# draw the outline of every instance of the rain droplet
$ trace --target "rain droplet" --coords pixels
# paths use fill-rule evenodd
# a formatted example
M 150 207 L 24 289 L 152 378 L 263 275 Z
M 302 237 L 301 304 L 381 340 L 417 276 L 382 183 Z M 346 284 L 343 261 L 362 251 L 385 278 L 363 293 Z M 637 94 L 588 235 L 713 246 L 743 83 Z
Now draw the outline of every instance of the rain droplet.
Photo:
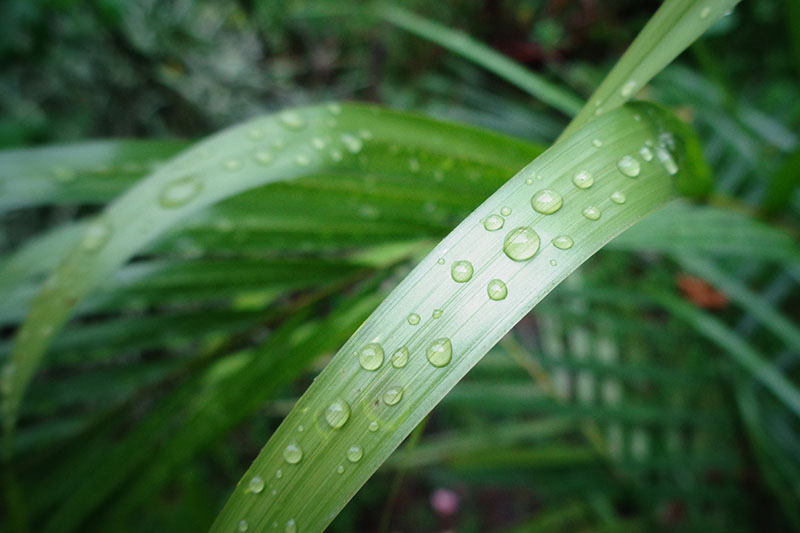
M 434 309 L 434 310 L 432 313 L 432 317 L 433 319 L 437 319 L 441 317 L 443 313 L 443 310 L 441 309 Z
M 512 213 L 512 209 L 510 207 L 506 206 L 502 208 L 501 207 L 500 214 L 504 216 L 508 216 Z
M 296 527 L 296 523 L 294 519 L 291 519 L 286 523 L 285 528 L 285 533 L 296 533 L 297 528 Z
M 370 432 L 374 432 L 378 431 L 379 427 L 380 427 L 378 423 L 379 422 L 373 421 L 368 425 L 368 429 Z
M 610 198 L 614 203 L 619 204 L 624 204 L 626 201 L 626 196 L 623 192 L 619 191 L 614 191 L 610 196 Z
M 459 283 L 463 283 L 468 281 L 472 278 L 474 271 L 473 265 L 467 260 L 458 260 L 453 263 L 451 267 L 451 275 L 453 280 Z
M 592 174 L 587 171 L 581 171 L 573 177 L 572 181 L 574 185 L 580 189 L 587 189 L 593 185 L 594 181 Z
M 269 151 L 263 150 L 259 150 L 253 156 L 257 163 L 265 166 L 271 164 L 274 159 L 272 155 Z
M 505 299 L 507 296 L 508 292 L 506 284 L 502 281 L 498 279 L 493 279 L 488 283 L 487 287 L 487 291 L 488 295 L 491 300 L 499 301 Z
M 598 148 L 602 146 L 603 142 L 599 139 L 596 138 L 592 140 L 592 142 L 593 146 L 598 147 Z
M 504 218 L 498 215 L 493 214 L 487 217 L 484 222 L 484 228 L 489 231 L 496 231 L 500 229 L 504 226 Z
M 655 151 L 656 155 L 659 161 L 666 171 L 671 175 L 675 175 L 678 171 L 678 167 L 671 155 L 666 149 L 660 146 L 656 146 Z
M 303 454 L 302 448 L 300 446 L 297 442 L 292 442 L 287 445 L 283 452 L 283 457 L 286 462 L 290 464 L 297 464 L 302 460 Z
M 202 183 L 194 177 L 189 176 L 178 179 L 165 186 L 159 197 L 159 201 L 160 205 L 166 208 L 172 208 L 179 207 L 186 204 L 198 195 L 202 189 Z
M 363 456 L 363 450 L 361 446 L 357 445 L 353 445 L 349 447 L 346 453 L 348 460 L 353 463 L 360 461 Z
M 640 157 L 646 162 L 652 161 L 653 157 L 652 151 L 646 146 L 642 146 L 644 147 L 640 148 L 639 153 Z
M 593 206 L 589 206 L 582 211 L 583 216 L 590 220 L 594 221 L 598 220 L 601 216 L 601 212 L 598 208 Z
M 296 131 L 301 129 L 305 126 L 305 122 L 303 118 L 296 112 L 292 111 L 285 111 L 279 114 L 279 119 L 282 125 L 288 129 Z
M 303 154 L 298 154 L 294 159 L 295 163 L 299 166 L 307 166 L 311 163 L 309 157 Z
M 355 136 L 347 133 L 341 135 L 341 140 L 345 146 L 351 153 L 355 154 L 360 152 L 363 147 L 363 143 L 362 140 Z
M 397 368 L 401 368 L 405 367 L 408 361 L 409 356 L 409 352 L 407 347 L 402 347 L 395 351 L 395 352 L 392 356 L 391 362 L 393 367 Z
M 452 357 L 452 345 L 449 338 L 441 338 L 432 342 L 427 349 L 426 356 L 430 364 L 440 368 L 446 366 L 450 361 Z
M 263 479 L 259 476 L 254 476 L 248 484 L 247 492 L 251 492 L 257 494 L 262 492 L 264 488 L 264 483 Z
M 393 406 L 400 402 L 402 398 L 404 391 L 402 387 L 398 386 L 393 386 L 385 391 L 382 398 L 384 403 L 389 406 Z
M 81 247 L 85 250 L 91 252 L 97 251 L 105 245 L 110 236 L 111 230 L 109 224 L 102 219 L 96 219 L 87 226 L 85 234 L 81 242 Z
M 378 369 L 382 366 L 384 359 L 384 349 L 377 343 L 369 343 L 362 347 L 358 354 L 360 364 L 362 368 L 368 371 L 374 371 Z
M 534 210 L 539 213 L 547 215 L 554 213 L 562 207 L 563 203 L 563 198 L 558 192 L 547 189 L 543 189 L 534 194 L 531 199 L 531 203 Z
M 637 177 L 640 173 L 640 163 L 634 158 L 629 155 L 625 155 L 618 160 L 617 166 L 621 173 L 629 177 Z
M 559 249 L 564 250 L 569 249 L 573 246 L 574 242 L 570 236 L 566 235 L 561 235 L 556 237 L 551 241 L 554 246 Z
M 248 525 L 247 520 L 243 519 L 238 522 L 237 528 L 239 532 L 246 532 L 248 529 Z
M 240 161 L 236 159 L 230 159 L 224 162 L 224 166 L 227 170 L 232 171 L 236 171 L 240 169 L 242 165 L 241 161 Z
M 334 429 L 339 429 L 346 423 L 350 415 L 350 406 L 345 400 L 338 399 L 327 407 L 325 411 L 325 418 L 328 424 Z
M 633 95 L 638 85 L 638 83 L 634 80 L 628 80 L 621 89 L 621 94 L 624 98 L 628 98 Z
M 420 316 L 418 314 L 414 313 L 410 313 L 407 318 L 408 323 L 411 325 L 415 325 L 419 324 L 420 320 Z
M 505 239 L 503 251 L 511 259 L 515 261 L 524 261 L 530 259 L 538 252 L 540 244 L 540 239 L 538 234 L 531 227 L 520 227 L 509 232 Z

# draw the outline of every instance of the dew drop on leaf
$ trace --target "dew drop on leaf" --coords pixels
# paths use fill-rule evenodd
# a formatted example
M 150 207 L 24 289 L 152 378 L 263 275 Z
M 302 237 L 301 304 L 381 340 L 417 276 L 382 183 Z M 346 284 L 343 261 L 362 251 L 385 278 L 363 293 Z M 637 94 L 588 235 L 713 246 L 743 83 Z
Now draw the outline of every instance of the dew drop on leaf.
M 301 446 L 296 442 L 290 442 L 283 451 L 283 457 L 286 462 L 290 464 L 296 464 L 301 461 L 303 456 L 303 452 Z
M 368 426 L 368 430 L 371 432 L 377 432 L 380 426 L 377 421 L 372 421 Z
M 589 206 L 582 211 L 583 216 L 588 219 L 594 221 L 599 220 L 601 216 L 601 212 L 597 207 L 593 206 Z
M 707 18 L 710 15 L 711 9 L 710 7 L 704 7 L 700 12 L 700 18 L 703 19 Z
M 440 368 L 446 366 L 450 361 L 452 357 L 452 345 L 449 338 L 441 338 L 432 342 L 427 349 L 426 356 L 430 364 Z
M 634 80 L 628 80 L 622 87 L 620 91 L 621 95 L 625 98 L 631 97 L 639 84 Z
M 341 141 L 350 152 L 354 154 L 358 153 L 362 150 L 363 146 L 362 140 L 355 136 L 349 133 L 341 134 Z
M 159 196 L 159 203 L 162 207 L 169 208 L 175 208 L 185 205 L 198 195 L 202 189 L 202 183 L 194 177 L 189 176 L 178 179 L 166 185 Z
M 434 309 L 434 310 L 432 313 L 432 317 L 433 319 L 437 319 L 441 317 L 443 313 L 443 310 L 441 309 Z
M 655 147 L 655 152 L 658 160 L 666 171 L 671 175 L 675 175 L 678 171 L 678 167 L 671 155 L 666 149 L 660 146 Z
M 261 165 L 266 166 L 271 164 L 274 158 L 270 152 L 265 150 L 258 150 L 253 156 L 256 162 Z
M 328 406 L 325 411 L 325 418 L 328 424 L 334 429 L 339 429 L 346 423 L 350 415 L 350 406 L 346 401 L 339 399 Z
M 602 142 L 600 139 L 594 138 L 592 141 L 593 146 L 597 147 L 601 147 L 603 143 Z
M 278 469 L 275 473 L 275 477 L 276 479 L 280 479 L 283 477 L 283 473 L 281 469 Z
M 502 216 L 508 216 L 512 213 L 512 209 L 510 207 L 506 206 L 502 207 L 504 208 L 501 208 L 500 212 Z
M 473 265 L 467 260 L 458 260 L 453 263 L 451 267 L 451 278 L 458 283 L 464 283 L 468 281 L 472 278 L 474 271 Z
M 626 196 L 623 192 L 619 191 L 615 191 L 610 195 L 610 199 L 615 203 L 618 204 L 624 204 L 626 201 Z
M 409 355 L 409 351 L 407 347 L 400 347 L 392 356 L 391 361 L 393 367 L 397 368 L 401 368 L 405 367 L 408 361 Z
M 484 228 L 489 231 L 496 231 L 502 228 L 505 222 L 504 218 L 498 215 L 493 214 L 487 217 L 484 222 Z
M 285 111 L 279 114 L 279 119 L 280 123 L 286 128 L 290 130 L 296 131 L 300 130 L 305 126 L 305 122 L 303 118 L 296 112 L 292 111 Z
M 505 239 L 503 251 L 511 259 L 515 261 L 524 261 L 530 259 L 538 252 L 540 245 L 540 239 L 538 234 L 531 227 L 520 227 L 509 232 Z
M 315 149 L 320 150 L 324 149 L 326 145 L 326 143 L 322 138 L 318 137 L 313 137 L 311 143 L 312 145 Z
M 621 173 L 629 177 L 637 177 L 640 173 L 640 166 L 639 161 L 629 155 L 625 155 L 618 160 L 617 166 Z
M 594 181 L 592 174 L 587 171 L 582 171 L 575 175 L 572 179 L 574 185 L 580 189 L 587 189 L 593 185 Z
M 248 525 L 247 520 L 243 519 L 238 522 L 237 527 L 238 531 L 241 532 L 246 532 L 248 529 Z
M 284 529 L 285 533 L 296 533 L 297 529 L 295 520 L 294 519 L 290 519 L 286 524 Z
M 343 474 L 345 470 L 345 469 L 343 465 L 339 465 L 336 470 L 337 474 Z
M 560 235 L 551 240 L 553 245 L 557 248 L 561 250 L 565 250 L 569 249 L 573 246 L 574 242 L 570 236 L 566 235 Z
M 411 325 L 415 325 L 419 324 L 420 320 L 420 316 L 416 313 L 410 313 L 407 318 L 408 323 Z
M 502 281 L 498 279 L 492 279 L 487 285 L 487 292 L 490 299 L 495 301 L 499 301 L 504 300 L 507 296 L 508 292 L 506 284 Z
M 327 110 L 333 115 L 337 115 L 341 114 L 342 110 L 340 105 L 336 103 L 331 103 L 326 106 Z
M 85 234 L 81 242 L 81 247 L 85 250 L 91 252 L 95 252 L 104 246 L 110 237 L 111 231 L 110 224 L 101 218 L 97 218 L 87 226 Z
M 303 154 L 299 154 L 301 155 L 297 155 L 294 159 L 295 163 L 299 166 L 303 166 L 304 167 L 309 165 L 310 161 L 309 157 Z
M 646 162 L 652 161 L 653 157 L 653 156 L 652 152 L 649 147 L 645 146 L 644 145 L 641 149 L 640 147 L 639 153 L 640 157 Z
M 224 162 L 223 166 L 229 171 L 238 171 L 242 166 L 242 162 L 236 159 L 229 159 Z
M 353 445 L 348 448 L 346 454 L 348 460 L 353 463 L 360 461 L 363 456 L 363 450 L 361 446 L 357 445 Z
M 378 369 L 382 366 L 384 359 L 384 349 L 377 343 L 369 343 L 360 349 L 358 353 L 359 362 L 362 368 L 368 371 L 374 371 Z
M 262 492 L 264 488 L 264 483 L 263 479 L 259 476 L 255 476 L 249 481 L 247 491 L 258 494 Z
M 531 199 L 531 203 L 534 210 L 539 213 L 547 215 L 557 212 L 563 206 L 563 198 L 558 192 L 548 189 L 543 189 L 534 194 Z

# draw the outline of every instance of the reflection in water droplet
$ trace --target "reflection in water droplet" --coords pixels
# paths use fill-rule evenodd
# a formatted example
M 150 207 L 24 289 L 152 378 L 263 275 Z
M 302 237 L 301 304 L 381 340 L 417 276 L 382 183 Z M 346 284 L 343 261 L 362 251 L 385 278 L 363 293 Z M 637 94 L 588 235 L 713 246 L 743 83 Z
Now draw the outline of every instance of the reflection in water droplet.
M 491 300 L 499 301 L 505 299 L 507 296 L 508 292 L 506 284 L 502 281 L 498 279 L 493 279 L 488 283 L 487 287 L 487 291 L 488 295 Z
M 452 357 L 452 345 L 449 338 L 441 338 L 432 342 L 427 349 L 426 356 L 430 364 L 436 367 L 444 367 L 449 363 Z
M 400 402 L 402 398 L 404 391 L 402 387 L 398 386 L 393 386 L 385 391 L 382 398 L 384 403 L 389 406 L 393 406 Z
M 359 360 L 361 367 L 368 371 L 374 371 L 382 366 L 384 359 L 384 349 L 377 343 L 369 343 L 362 347 L 358 354 Z
M 182 206 L 186 204 L 198 195 L 202 189 L 202 183 L 194 177 L 189 176 L 178 179 L 165 186 L 159 197 L 159 201 L 160 205 L 166 208 L 173 208 Z
M 351 445 L 348 449 L 346 454 L 347 458 L 350 462 L 355 463 L 359 461 L 363 456 L 363 450 L 361 446 L 357 445 Z
M 283 452 L 283 457 L 286 462 L 290 464 L 297 464 L 302 460 L 303 454 L 302 448 L 300 446 L 297 442 L 292 442 L 287 445 Z
M 500 213 L 504 216 L 508 216 L 512 213 L 512 209 L 510 207 L 504 206 L 506 207 L 501 208 Z
M 473 266 L 470 261 L 464 260 L 458 260 L 453 263 L 451 267 L 451 276 L 453 280 L 459 283 L 463 283 L 468 281 L 472 278 L 474 270 Z
M 405 367 L 408 361 L 409 356 L 409 352 L 407 347 L 402 347 L 395 351 L 395 352 L 392 356 L 391 362 L 393 367 L 397 368 L 401 368 Z
M 498 230 L 502 228 L 504 224 L 504 218 L 498 215 L 493 214 L 487 217 L 484 222 L 484 228 L 489 231 L 494 231 Z
M 554 246 L 559 249 L 564 250 L 568 249 L 572 247 L 574 243 L 573 239 L 567 235 L 561 235 L 556 237 L 551 241 Z
M 327 407 L 324 415 L 327 422 L 333 429 L 339 429 L 346 423 L 350 415 L 350 406 L 345 400 L 338 399 Z
M 601 216 L 601 212 L 598 208 L 593 206 L 589 206 L 582 211 L 583 216 L 590 220 L 594 221 L 598 220 Z
M 292 111 L 285 111 L 279 114 L 279 119 L 282 125 L 288 129 L 296 131 L 301 129 L 305 126 L 305 122 L 303 118 L 296 112 Z
M 624 204 L 626 201 L 626 196 L 623 192 L 619 191 L 614 191 L 610 196 L 610 198 L 614 203 L 619 204 Z
M 363 147 L 363 142 L 358 138 L 350 134 L 346 133 L 341 135 L 341 140 L 345 146 L 350 152 L 355 154 L 361 151 Z
M 254 476 L 250 481 L 247 488 L 246 492 L 250 492 L 258 494 L 262 492 L 264 488 L 264 483 L 263 479 L 259 476 Z
M 419 324 L 420 320 L 420 316 L 418 314 L 414 313 L 410 313 L 407 318 L 408 323 L 411 325 L 415 325 Z
M 380 427 L 378 423 L 379 422 L 373 421 L 368 425 L 368 429 L 370 432 L 374 432 L 378 431 L 379 427 Z
M 239 532 L 246 532 L 248 529 L 248 525 L 247 520 L 243 519 L 238 522 L 237 528 Z
M 110 225 L 106 221 L 101 218 L 97 218 L 88 225 L 80 246 L 85 250 L 91 252 L 95 252 L 104 246 L 110 237 L 111 231 Z
M 656 155 L 659 161 L 666 171 L 671 175 L 675 175 L 678 171 L 678 167 L 671 155 L 666 149 L 660 146 L 656 146 L 655 151 Z
M 629 177 L 637 177 L 640 173 L 640 163 L 634 158 L 629 155 L 625 155 L 618 160 L 617 165 L 618 169 L 625 175 Z
M 593 185 L 594 181 L 592 174 L 587 171 L 581 171 L 574 176 L 572 180 L 574 185 L 580 189 L 587 189 Z
M 562 196 L 558 192 L 547 189 L 543 189 L 534 194 L 531 199 L 532 206 L 535 211 L 542 214 L 552 214 L 559 210 L 563 204 Z
M 651 150 L 647 146 L 643 146 L 639 151 L 640 156 L 645 162 L 649 162 L 653 159 L 653 155 Z
M 443 313 L 443 310 L 441 309 L 434 309 L 434 310 L 432 313 L 432 317 L 433 319 L 437 319 L 441 317 Z
M 505 239 L 503 250 L 508 257 L 515 261 L 522 261 L 530 259 L 538 252 L 540 244 L 540 239 L 538 234 L 530 227 L 520 227 L 509 232 Z

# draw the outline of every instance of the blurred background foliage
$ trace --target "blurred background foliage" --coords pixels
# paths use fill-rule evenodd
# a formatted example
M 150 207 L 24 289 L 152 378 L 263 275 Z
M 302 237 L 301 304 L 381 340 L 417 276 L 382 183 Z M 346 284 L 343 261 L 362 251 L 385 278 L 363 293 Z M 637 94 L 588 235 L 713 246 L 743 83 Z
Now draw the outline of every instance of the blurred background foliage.
M 330 531 L 597 531 L 670 530 L 779 531 L 800 529 L 800 432 L 797 420 L 722 354 L 746 342 L 797 384 L 800 371 L 796 324 L 800 311 L 796 246 L 799 227 L 800 5 L 794 0 L 743 1 L 640 95 L 667 104 L 701 133 L 717 184 L 709 204 L 788 237 L 785 261 L 757 251 L 759 232 L 717 255 L 695 252 L 690 237 L 704 226 L 687 224 L 673 237 L 662 227 L 661 247 L 628 241 L 600 253 L 522 322 L 443 402 L 403 449 L 386 464 L 333 523 Z M 196 139 L 254 115 L 308 103 L 335 100 L 368 101 L 488 128 L 545 145 L 553 141 L 569 120 L 474 64 L 373 17 L 364 2 L 145 0 L 5 0 L 0 19 L 0 147 L 8 148 L 104 138 Z M 177 304 L 184 313 L 174 324 L 133 312 L 134 323 L 102 334 L 114 341 L 105 352 L 90 346 L 97 330 L 65 331 L 29 395 L 21 421 L 19 474 L 34 530 L 72 491 L 69 480 L 91 470 L 106 453 L 120 456 L 103 464 L 112 483 L 76 514 L 82 530 L 145 531 L 194 531 L 206 529 L 243 471 L 326 359 L 314 356 L 295 368 L 278 367 L 288 382 L 243 408 L 230 422 L 179 432 L 194 419 L 173 414 L 202 400 L 209 376 L 194 371 L 234 349 L 267 343 L 296 350 L 297 339 L 328 330 L 331 345 L 313 348 L 328 355 L 365 314 L 361 292 L 386 293 L 409 267 L 405 262 L 364 278 L 357 265 L 331 275 L 311 270 L 326 286 L 278 300 L 267 290 L 237 287 L 232 313 Z M 656 1 L 539 0 L 403 1 L 406 8 L 467 34 L 579 94 L 588 96 L 656 9 Z M 36 206 L 3 214 L 0 251 L 6 256 L 51 226 L 98 209 L 97 201 L 75 206 Z M 152 465 L 142 472 L 112 469 L 136 451 L 139 439 L 151 439 Z M 328 308 L 352 309 L 343 331 L 330 335 Z M 17 317 L 4 317 L 0 353 L 7 356 Z M 167 341 L 152 347 L 147 338 L 160 327 Z M 425 233 L 430 240 L 445 235 L 449 221 Z M 162 454 L 162 441 L 180 439 Z M 469 212 L 469 201 L 450 218 Z M 110 188 L 122 191 L 130 176 Z M 703 321 L 710 315 L 723 333 Z M 675 251 L 663 243 L 677 239 Z

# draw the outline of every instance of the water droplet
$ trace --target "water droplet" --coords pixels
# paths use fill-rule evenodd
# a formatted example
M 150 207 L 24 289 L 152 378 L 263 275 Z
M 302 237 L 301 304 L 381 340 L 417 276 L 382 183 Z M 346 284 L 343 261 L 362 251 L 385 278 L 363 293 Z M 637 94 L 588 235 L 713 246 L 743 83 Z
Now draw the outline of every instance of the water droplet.
M 618 160 L 617 166 L 621 173 L 629 177 L 637 177 L 640 173 L 640 163 L 634 158 L 629 155 L 625 155 Z
M 517 261 L 524 261 L 530 259 L 538 252 L 540 244 L 540 239 L 538 234 L 531 227 L 520 227 L 509 232 L 505 239 L 503 251 L 510 259 Z
M 307 166 L 311 163 L 309 157 L 303 154 L 298 154 L 294 159 L 295 163 L 299 166 Z
M 385 391 L 382 398 L 384 403 L 389 406 L 392 406 L 398 404 L 402 398 L 404 391 L 402 387 L 398 386 L 393 386 Z
M 111 233 L 110 225 L 101 218 L 96 219 L 87 226 L 84 236 L 81 242 L 81 247 L 85 250 L 91 252 L 97 251 L 105 245 L 109 238 Z
M 65 183 L 73 181 L 76 177 L 76 173 L 72 170 L 68 168 L 62 167 L 58 167 L 53 169 L 53 173 L 56 180 L 60 182 Z
M 417 173 L 420 169 L 420 164 L 418 159 L 413 157 L 408 159 L 409 168 L 412 172 Z
M 285 111 L 279 114 L 279 119 L 282 125 L 288 129 L 296 131 L 301 129 L 305 126 L 305 122 L 303 118 L 296 112 L 292 111 Z
M 452 345 L 449 338 L 441 338 L 432 342 L 427 349 L 426 356 L 430 364 L 440 368 L 446 366 L 450 361 L 452 357 Z
M 361 446 L 357 445 L 353 445 L 348 448 L 346 455 L 349 461 L 353 463 L 360 461 L 363 456 L 363 450 Z
M 326 143 L 323 138 L 317 137 L 313 137 L 311 143 L 312 145 L 315 149 L 320 150 L 324 149 L 326 145 Z
M 437 260 L 437 264 L 442 265 L 446 264 L 445 263 L 445 259 L 444 258 L 440 258 Z
M 290 464 L 297 464 L 302 460 L 303 454 L 302 448 L 300 446 L 297 442 L 292 442 L 287 445 L 283 452 L 283 457 L 286 462 Z
M 410 313 L 407 318 L 408 323 L 411 325 L 415 325 L 419 324 L 420 320 L 420 316 L 418 314 L 414 313 Z
M 264 483 L 263 479 L 259 476 L 254 476 L 250 481 L 246 492 L 250 492 L 258 494 L 262 492 L 264 488 Z
M 249 129 L 247 134 L 250 139 L 254 139 L 255 140 L 259 139 L 264 136 L 263 135 L 263 131 L 259 128 L 253 128 Z
M 619 204 L 624 204 L 626 201 L 626 196 L 623 192 L 619 191 L 614 191 L 610 196 L 610 198 L 614 203 Z
M 248 529 L 248 525 L 247 520 L 243 519 L 238 522 L 237 528 L 239 532 L 246 532 Z
M 451 267 L 451 275 L 453 280 L 459 283 L 463 283 L 468 281 L 472 278 L 474 270 L 473 266 L 470 261 L 464 260 L 458 260 L 453 263 Z
M 666 149 L 658 145 L 655 149 L 656 156 L 661 164 L 667 172 L 671 175 L 675 175 L 678 171 L 678 167 L 671 155 Z
M 339 465 L 336 470 L 337 474 L 343 474 L 345 470 L 345 469 L 343 465 Z
M 343 155 L 341 151 L 336 149 L 334 149 L 330 151 L 330 155 L 332 160 L 337 162 L 342 160 L 343 159 Z
M 539 174 L 538 173 L 535 177 L 536 180 L 541 181 L 543 180 L 543 176 Z
M 443 310 L 441 309 L 434 309 L 434 310 L 432 313 L 432 317 L 433 319 L 437 319 L 441 317 L 443 313 Z
M 165 186 L 159 197 L 159 201 L 160 205 L 166 208 L 172 208 L 179 207 L 186 204 L 198 195 L 202 189 L 202 183 L 194 177 L 189 176 L 178 179 Z
M 365 140 L 369 140 L 373 138 L 373 136 L 372 132 L 366 129 L 361 129 L 358 133 L 361 138 Z
M 623 86 L 620 91 L 622 96 L 625 98 L 628 98 L 633 95 L 638 85 L 638 83 L 634 80 L 628 80 Z
M 551 259 L 549 262 L 550 265 L 553 266 L 557 266 L 557 261 L 555 259 Z
M 701 10 L 700 14 L 700 18 L 703 19 L 707 18 L 710 15 L 711 9 L 710 7 L 705 7 Z
M 361 151 L 363 147 L 363 142 L 357 137 L 350 134 L 346 133 L 341 135 L 341 140 L 345 146 L 351 153 L 355 154 Z
M 334 115 L 340 115 L 342 110 L 340 105 L 336 103 L 331 103 L 326 106 L 326 107 L 329 112 Z
M 275 474 L 275 478 L 277 479 L 281 479 L 283 477 L 283 473 L 281 469 L 278 469 Z
M 533 184 L 533 181 L 535 181 L 531 178 L 527 178 L 525 181 L 525 183 L 529 185 Z
M 227 170 L 231 171 L 235 171 L 239 170 L 242 166 L 242 162 L 236 159 L 230 159 L 225 161 L 223 165 Z
M 325 411 L 325 418 L 328 424 L 334 429 L 339 429 L 346 423 L 350 415 L 350 406 L 345 400 L 338 399 L 327 407 Z
M 382 366 L 384 359 L 384 352 L 382 347 L 377 343 L 367 343 L 358 353 L 359 362 L 362 368 L 368 371 L 374 371 L 378 369 Z
M 499 301 L 505 299 L 507 296 L 508 292 L 506 284 L 502 281 L 498 279 L 493 279 L 488 283 L 487 287 L 487 291 L 488 295 L 491 300 Z
M 506 207 L 501 208 L 500 213 L 504 216 L 508 216 L 512 213 L 512 209 L 510 207 L 504 206 Z
M 633 119 L 637 122 L 640 122 L 641 120 L 641 115 L 638 114 L 638 113 L 633 115 Z
M 304 426 L 301 424 L 302 425 L 298 425 L 297 430 L 299 432 L 303 432 L 304 430 Z
M 594 138 L 592 141 L 593 146 L 597 147 L 601 147 L 603 143 L 602 142 L 600 139 Z
M 594 181 L 592 174 L 587 171 L 581 171 L 573 177 L 572 181 L 574 185 L 580 189 L 587 189 L 593 185 Z
M 409 356 L 409 352 L 407 347 L 402 347 L 396 350 L 391 359 L 393 367 L 397 368 L 401 368 L 405 367 L 408 361 Z
M 534 194 L 531 199 L 531 203 L 534 210 L 539 213 L 547 215 L 554 213 L 562 207 L 563 203 L 562 197 L 558 192 L 547 189 L 543 189 Z
M 296 523 L 294 519 L 291 519 L 286 523 L 285 528 L 285 533 L 296 533 L 297 528 L 296 527 Z
M 642 159 L 646 162 L 652 161 L 653 157 L 652 151 L 646 146 L 644 146 L 639 150 L 639 154 Z
M 253 156 L 257 163 L 265 166 L 271 164 L 274 159 L 272 155 L 269 151 L 263 150 L 259 150 Z
M 380 427 L 378 423 L 379 422 L 373 421 L 368 425 L 368 429 L 370 432 L 374 432 L 378 431 L 379 427 Z
M 583 216 L 590 220 L 594 221 L 598 220 L 601 216 L 601 212 L 598 208 L 593 206 L 589 206 L 582 211 Z
M 484 222 L 484 228 L 489 231 L 496 231 L 502 228 L 504 224 L 504 218 L 498 215 L 493 214 L 487 217 Z
M 564 250 L 569 249 L 573 246 L 574 242 L 570 236 L 566 235 L 561 235 L 556 237 L 551 241 L 554 246 L 559 249 Z

